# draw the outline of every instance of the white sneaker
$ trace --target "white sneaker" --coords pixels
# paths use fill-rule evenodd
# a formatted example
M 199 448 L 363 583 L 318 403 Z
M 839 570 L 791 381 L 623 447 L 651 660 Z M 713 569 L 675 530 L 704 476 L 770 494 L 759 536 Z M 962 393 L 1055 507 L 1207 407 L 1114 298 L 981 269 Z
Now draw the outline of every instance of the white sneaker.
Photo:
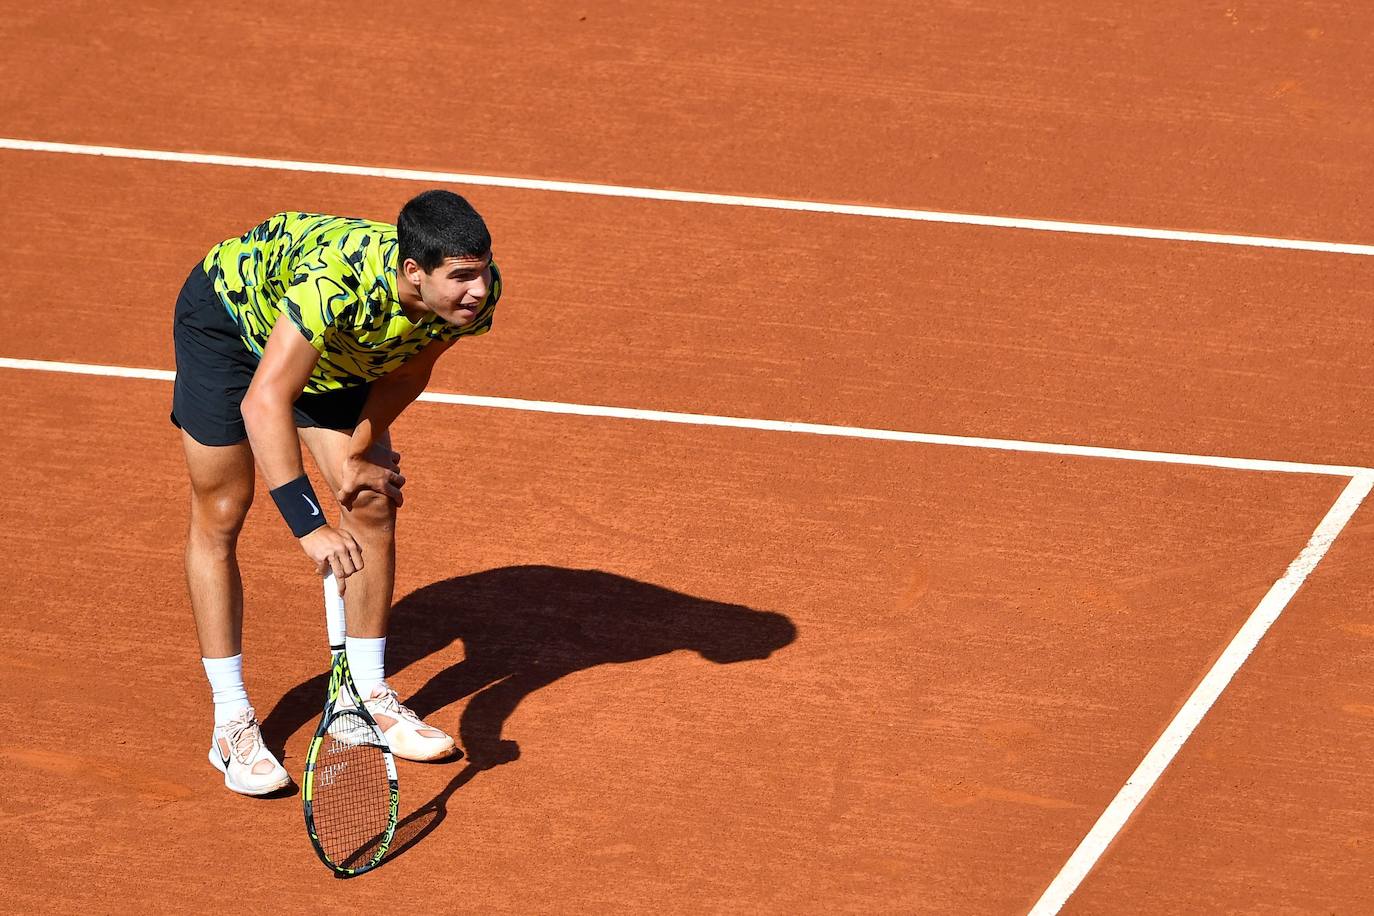
M 396 692 L 383 683 L 376 686 L 364 704 L 381 729 L 394 756 L 413 761 L 431 761 L 449 756 L 456 751 L 456 744 L 452 738 L 441 730 L 428 725 L 411 710 L 399 703 Z
M 263 743 L 259 725 L 252 707 L 248 707 L 228 722 L 214 729 L 208 759 L 213 766 L 225 774 L 224 784 L 233 791 L 250 796 L 264 795 L 283 788 L 290 784 L 292 778 Z

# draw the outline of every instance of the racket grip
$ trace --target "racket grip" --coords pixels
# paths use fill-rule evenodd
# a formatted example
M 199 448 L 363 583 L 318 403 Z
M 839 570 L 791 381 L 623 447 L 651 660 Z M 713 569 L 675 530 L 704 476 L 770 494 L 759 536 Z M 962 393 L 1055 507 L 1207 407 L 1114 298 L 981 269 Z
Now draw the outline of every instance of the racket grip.
M 332 570 L 324 578 L 324 586 L 327 628 L 329 641 L 331 648 L 339 648 L 344 645 L 346 632 L 346 621 L 344 601 L 338 590 L 338 583 Z

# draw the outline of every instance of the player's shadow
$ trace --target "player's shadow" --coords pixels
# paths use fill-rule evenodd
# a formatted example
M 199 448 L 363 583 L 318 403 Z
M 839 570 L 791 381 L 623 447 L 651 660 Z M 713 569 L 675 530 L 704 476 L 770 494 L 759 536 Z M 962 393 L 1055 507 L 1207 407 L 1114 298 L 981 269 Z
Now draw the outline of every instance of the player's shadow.
M 406 818 L 392 848 L 398 852 L 423 838 L 441 821 L 447 799 L 478 772 L 519 758 L 518 742 L 503 736 L 504 725 L 525 697 L 569 674 L 599 665 L 629 663 L 687 649 L 719 664 L 763 659 L 795 640 L 795 625 L 784 615 L 700 598 L 606 572 L 543 566 L 514 566 L 456 577 L 421 588 L 398 602 L 393 609 L 387 651 L 390 674 L 461 641 L 465 658 L 439 673 L 403 702 L 424 718 L 470 696 L 459 720 L 457 738 L 467 757 L 466 765 L 438 797 Z M 281 747 L 291 734 L 318 716 L 327 676 L 322 674 L 290 690 L 262 722 L 264 737 L 269 747 Z

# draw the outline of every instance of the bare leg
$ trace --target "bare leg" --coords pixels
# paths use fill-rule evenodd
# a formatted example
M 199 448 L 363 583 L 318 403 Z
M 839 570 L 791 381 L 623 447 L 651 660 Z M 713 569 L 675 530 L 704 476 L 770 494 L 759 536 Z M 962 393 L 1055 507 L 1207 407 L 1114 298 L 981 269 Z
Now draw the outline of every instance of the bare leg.
M 348 578 L 346 598 L 348 635 L 356 637 L 373 638 L 385 636 L 394 593 L 396 509 L 387 497 L 365 490 L 356 500 L 352 510 L 341 509 L 341 526 L 352 534 L 362 549 L 364 566 L 360 572 Z M 349 432 L 315 428 L 304 428 L 299 431 L 332 491 L 338 492 L 342 466 L 350 438 Z M 390 449 L 389 435 L 381 444 Z
M 240 654 L 243 607 L 243 588 L 236 556 L 237 539 L 253 499 L 254 468 L 251 450 L 246 440 L 233 446 L 215 447 L 202 445 L 183 432 L 183 442 L 192 488 L 190 523 L 186 549 L 186 576 L 201 653 L 205 658 L 224 658 Z

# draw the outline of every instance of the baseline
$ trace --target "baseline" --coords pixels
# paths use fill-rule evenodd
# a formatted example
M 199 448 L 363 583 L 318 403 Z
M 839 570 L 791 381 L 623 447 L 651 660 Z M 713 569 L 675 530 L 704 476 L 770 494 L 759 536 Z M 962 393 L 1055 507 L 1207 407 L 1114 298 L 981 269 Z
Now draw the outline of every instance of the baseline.
M 424 182 L 496 187 L 601 196 L 807 212 L 1012 229 L 1295 250 L 1366 256 L 1374 256 L 1374 245 L 1110 225 L 899 208 L 669 190 L 637 187 L 385 167 L 368 167 L 355 165 L 65 143 L 0 137 L 0 149 L 288 171 L 334 174 Z

